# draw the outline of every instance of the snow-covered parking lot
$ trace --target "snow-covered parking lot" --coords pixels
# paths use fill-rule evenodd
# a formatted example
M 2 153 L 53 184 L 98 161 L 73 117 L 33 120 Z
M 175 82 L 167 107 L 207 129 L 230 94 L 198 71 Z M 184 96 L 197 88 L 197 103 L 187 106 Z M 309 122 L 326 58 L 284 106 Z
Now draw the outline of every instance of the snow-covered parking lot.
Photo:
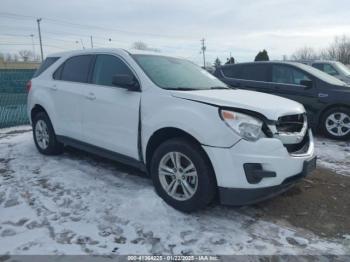
M 61 156 L 47 157 L 39 154 L 35 148 L 29 126 L 0 130 L 0 254 L 171 254 L 258 254 L 262 255 L 281 254 L 350 254 L 350 232 L 334 237 L 323 236 L 302 227 L 295 227 L 281 219 L 260 218 L 252 214 L 263 206 L 239 208 L 214 206 L 193 214 L 183 214 L 166 205 L 154 192 L 151 181 L 140 172 L 100 158 L 91 156 L 75 150 L 69 150 Z M 336 142 L 319 138 L 316 143 L 320 166 L 335 171 L 333 175 L 343 181 L 350 180 L 350 142 Z M 350 202 L 344 202 L 344 208 Z M 350 194 L 345 197 L 349 201 Z

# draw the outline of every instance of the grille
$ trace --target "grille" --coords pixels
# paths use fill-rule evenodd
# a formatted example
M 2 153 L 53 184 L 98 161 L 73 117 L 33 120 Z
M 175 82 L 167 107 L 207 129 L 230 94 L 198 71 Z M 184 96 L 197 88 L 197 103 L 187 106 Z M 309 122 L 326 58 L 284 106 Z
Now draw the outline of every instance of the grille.
M 276 128 L 279 133 L 292 133 L 301 132 L 303 128 L 304 124 L 304 121 L 306 121 L 306 118 L 304 114 L 298 114 L 296 115 L 290 115 L 284 116 L 279 118 L 276 124 Z
M 307 133 L 301 142 L 296 144 L 284 144 L 284 145 L 289 153 L 291 154 L 298 155 L 307 153 L 308 150 L 310 145 L 310 138 L 308 133 Z

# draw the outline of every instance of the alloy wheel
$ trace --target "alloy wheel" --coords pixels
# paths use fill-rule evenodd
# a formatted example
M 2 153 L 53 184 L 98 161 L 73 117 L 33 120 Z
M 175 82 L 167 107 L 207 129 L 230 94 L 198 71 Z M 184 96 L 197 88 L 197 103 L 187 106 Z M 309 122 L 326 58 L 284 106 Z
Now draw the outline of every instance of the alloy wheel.
M 345 113 L 341 112 L 334 112 L 327 117 L 326 122 L 326 128 L 329 133 L 335 136 L 341 137 L 347 135 L 350 131 L 350 116 Z
M 183 154 L 179 152 L 169 152 L 163 156 L 160 162 L 158 170 L 159 179 L 162 187 L 169 196 L 175 199 L 180 201 L 184 201 L 189 199 L 193 197 L 197 190 L 198 186 L 198 176 L 197 171 L 192 161 L 188 157 Z
M 48 148 L 49 142 L 49 138 L 48 129 L 46 124 L 45 121 L 41 120 L 39 120 L 36 122 L 35 129 L 35 135 L 37 143 L 40 148 L 44 150 Z

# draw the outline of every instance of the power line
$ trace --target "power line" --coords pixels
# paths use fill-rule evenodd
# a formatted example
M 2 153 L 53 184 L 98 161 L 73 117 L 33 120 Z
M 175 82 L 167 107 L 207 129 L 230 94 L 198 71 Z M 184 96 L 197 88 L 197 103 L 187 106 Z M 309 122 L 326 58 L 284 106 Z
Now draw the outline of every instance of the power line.
M 31 44 L 29 43 L 24 43 L 8 42 L 0 42 L 0 45 L 12 45 L 23 46 L 27 46 Z M 51 47 L 63 50 L 67 50 L 66 49 L 58 46 L 45 44 L 43 46 L 47 47 Z M 34 45 L 38 45 L 40 44 L 36 44 Z
M 57 24 L 62 25 L 62 24 L 79 27 L 83 27 L 89 29 L 93 28 L 97 30 L 103 30 L 114 31 L 120 33 L 130 34 L 135 35 L 143 35 L 162 38 L 178 39 L 185 40 L 189 40 L 190 39 L 194 41 L 195 37 L 187 37 L 175 36 L 159 34 L 152 33 L 141 31 L 131 31 L 113 27 L 113 28 L 106 27 L 102 26 L 92 25 L 81 24 L 79 23 L 62 20 L 43 17 L 42 17 L 44 21 L 50 22 L 54 24 Z M 3 16 L 7 18 L 14 19 L 36 19 L 35 17 L 26 15 L 12 13 L 4 12 L 0 12 L 0 16 Z

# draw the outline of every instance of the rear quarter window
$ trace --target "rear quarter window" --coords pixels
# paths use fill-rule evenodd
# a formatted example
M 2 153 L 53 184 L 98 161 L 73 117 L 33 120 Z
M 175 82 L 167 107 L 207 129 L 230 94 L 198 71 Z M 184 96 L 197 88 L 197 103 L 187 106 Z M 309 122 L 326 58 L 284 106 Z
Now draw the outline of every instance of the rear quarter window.
M 241 79 L 247 80 L 258 81 L 268 82 L 268 73 L 269 65 L 267 64 L 248 64 L 250 65 L 245 65 L 242 69 Z
M 91 55 L 79 55 L 70 58 L 63 63 L 56 71 L 53 76 L 53 78 L 57 80 L 57 79 L 67 81 L 76 82 L 87 83 L 90 69 L 92 62 L 93 56 Z
M 234 66 L 225 66 L 221 68 L 222 72 L 225 77 L 234 78 L 240 79 L 241 77 L 241 67 L 236 65 Z
M 49 57 L 47 58 L 42 62 L 40 66 L 36 71 L 33 76 L 33 77 L 37 77 L 38 76 L 42 73 L 47 69 L 60 58 L 58 57 Z

